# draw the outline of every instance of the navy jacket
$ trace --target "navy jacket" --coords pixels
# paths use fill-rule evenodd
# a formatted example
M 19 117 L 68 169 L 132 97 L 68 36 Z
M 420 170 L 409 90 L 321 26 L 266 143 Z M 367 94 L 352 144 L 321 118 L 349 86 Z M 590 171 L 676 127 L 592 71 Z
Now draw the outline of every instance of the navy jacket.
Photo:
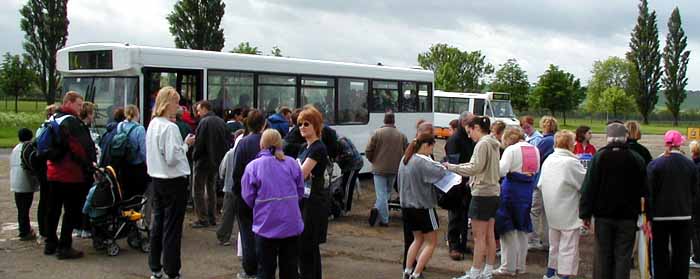
M 233 176 L 233 192 L 236 196 L 241 197 L 241 181 L 247 165 L 256 158 L 260 150 L 261 133 L 254 133 L 256 134 L 251 134 L 242 138 L 236 147 L 234 154 L 234 164 L 232 176 Z
M 546 158 L 554 152 L 554 135 L 553 133 L 551 134 L 546 134 L 542 136 L 542 140 L 538 143 L 536 147 L 537 147 L 540 153 L 540 166 L 544 162 Z
M 268 116 L 269 128 L 276 129 L 281 135 L 283 139 L 286 136 L 289 131 L 289 123 L 286 118 L 282 115 L 278 113 Z
M 693 206 L 695 198 L 698 192 L 698 171 L 696 165 L 689 159 L 680 153 L 673 152 L 668 155 L 663 155 L 654 160 L 648 165 L 647 169 L 650 191 L 649 213 L 652 217 L 654 221 L 673 220 L 690 220 L 693 212 Z

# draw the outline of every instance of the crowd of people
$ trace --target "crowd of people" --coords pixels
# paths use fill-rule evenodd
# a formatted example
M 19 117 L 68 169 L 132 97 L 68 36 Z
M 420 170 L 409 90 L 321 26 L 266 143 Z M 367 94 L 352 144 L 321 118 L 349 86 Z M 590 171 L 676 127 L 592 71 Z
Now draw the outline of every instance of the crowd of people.
M 180 105 L 180 94 L 170 86 L 158 90 L 147 129 L 141 125 L 139 108 L 132 105 L 114 110 L 103 135 L 96 137 L 90 131 L 96 108 L 75 91 L 66 93 L 61 105 L 47 108 L 47 120 L 35 133 L 23 127 L 18 133 L 20 143 L 12 150 L 10 180 L 17 204 L 20 241 L 37 239 L 28 219 L 34 192 L 40 192 L 37 220 L 46 255 L 56 255 L 58 259 L 82 258 L 84 252 L 73 249 L 72 237 L 91 237 L 90 219 L 81 213 L 97 167 L 114 166 L 125 198 L 147 195 L 151 209 L 149 266 L 152 278 L 180 278 L 181 243 L 186 207 L 191 198 L 196 219 L 189 225 L 195 229 L 216 226 L 216 238 L 222 246 L 236 246 L 241 265 L 240 278 L 322 278 L 322 260 L 319 246 L 326 241 L 329 219 L 345 216 L 352 208 L 353 191 L 364 160 L 350 139 L 337 135 L 313 104 L 293 111 L 285 106 L 269 113 L 247 108 L 225 109 L 223 119 L 213 113 L 211 104 L 205 100 L 195 104 L 197 123 L 183 121 L 184 110 Z M 609 123 L 606 128 L 606 145 L 596 149 L 591 142 L 591 128 L 583 125 L 574 131 L 559 130 L 556 118 L 542 117 L 537 131 L 532 116 L 521 117 L 519 127 L 466 112 L 450 123 L 452 134 L 446 142 L 444 159 L 437 162 L 433 154 L 436 142 L 432 122 L 418 121 L 415 136 L 407 138 L 395 125 L 396 115 L 389 111 L 384 115 L 384 125 L 373 132 L 364 153 L 371 164 L 376 200 L 368 215 L 369 226 L 389 227 L 392 190 L 397 192 L 404 233 L 403 279 L 420 279 L 438 244 L 438 207 L 448 210 L 447 238 L 450 258 L 457 261 L 472 253 L 473 264 L 460 279 L 487 279 L 497 275 L 514 276 L 528 272 L 526 262 L 528 249 L 548 249 L 546 278 L 568 279 L 579 274 L 579 241 L 583 233 L 595 232 L 595 278 L 628 278 L 638 229 L 653 233 L 651 270 L 656 278 L 687 278 L 689 266 L 700 267 L 700 212 L 697 201 L 700 184 L 700 144 L 690 142 L 690 160 L 681 148 L 686 139 L 674 129 L 664 135 L 665 152 L 654 158 L 640 142 L 640 125 L 634 121 Z M 646 214 L 651 222 L 637 226 L 639 214 Z M 473 250 L 468 247 L 469 227 L 473 232 Z M 341 178 L 333 180 L 335 165 L 340 168 Z M 60 236 L 55 235 L 61 214 L 63 218 Z M 218 204 L 219 191 L 224 193 L 222 205 Z M 445 178 L 458 178 L 445 186 Z

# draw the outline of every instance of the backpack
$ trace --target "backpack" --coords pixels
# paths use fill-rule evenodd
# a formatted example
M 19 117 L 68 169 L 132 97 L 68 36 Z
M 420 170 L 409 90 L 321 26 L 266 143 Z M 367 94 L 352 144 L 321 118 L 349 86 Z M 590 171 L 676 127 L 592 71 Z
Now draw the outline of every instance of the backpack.
M 344 137 L 340 137 L 338 140 L 338 145 L 339 151 L 337 156 L 336 161 L 340 167 L 343 172 L 353 170 L 358 170 L 362 168 L 364 163 L 362 158 L 359 152 L 356 148 L 354 144 L 348 138 Z
M 39 159 L 38 152 L 36 146 L 34 142 L 28 142 L 23 144 L 20 154 L 21 160 L 21 167 L 26 171 L 32 176 L 36 176 L 38 169 L 37 167 L 39 163 L 40 157 Z
M 117 131 L 116 124 L 110 128 L 108 124 L 108 131 L 104 133 L 100 139 L 99 144 L 100 149 L 102 150 L 101 154 L 101 158 L 99 158 L 99 167 L 105 167 L 111 164 L 111 159 L 109 150 L 111 146 L 111 142 L 115 135 L 116 135 Z
M 60 126 L 62 122 L 68 118 L 74 116 L 67 114 L 57 118 L 56 115 L 50 117 L 49 120 L 45 121 L 40 128 L 35 139 L 36 148 L 39 157 L 45 158 L 52 161 L 60 160 L 66 152 L 66 148 L 61 148 L 63 144 L 60 132 Z
M 117 165 L 132 161 L 133 159 L 137 157 L 138 147 L 133 144 L 129 139 L 130 134 L 138 125 L 134 125 L 127 130 L 126 130 L 117 128 L 118 132 L 114 136 L 111 141 L 109 148 L 109 152 L 110 160 L 111 165 Z

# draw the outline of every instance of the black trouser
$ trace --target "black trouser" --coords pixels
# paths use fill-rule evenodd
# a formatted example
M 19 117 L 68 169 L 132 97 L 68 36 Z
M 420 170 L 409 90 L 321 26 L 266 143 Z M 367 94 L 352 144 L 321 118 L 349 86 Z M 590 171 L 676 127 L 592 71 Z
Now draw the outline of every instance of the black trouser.
M 689 274 L 689 263 L 688 259 L 690 254 L 691 220 L 675 220 L 671 221 L 652 221 L 653 240 L 652 244 L 654 272 L 654 278 L 688 278 Z M 669 256 L 669 239 L 671 252 Z
M 49 235 L 48 231 L 48 217 L 49 195 L 49 186 L 46 175 L 46 169 L 37 171 L 37 178 L 39 182 L 40 186 L 39 198 L 39 202 L 37 210 L 37 221 L 39 229 L 39 233 L 42 237 L 46 237 Z
M 243 269 L 247 276 L 257 276 L 258 266 L 255 239 L 255 235 L 252 230 L 253 216 L 253 209 L 248 206 L 240 196 L 236 196 L 235 205 L 237 209 L 237 218 L 239 229 L 242 252 L 241 263 Z
M 448 237 L 449 249 L 450 251 L 455 250 L 465 254 L 467 249 L 468 235 L 468 212 L 471 199 L 471 195 L 468 188 L 466 194 L 462 202 L 458 208 L 455 208 L 448 211 Z
M 184 219 L 186 207 L 186 197 L 187 177 L 180 177 L 171 179 L 161 179 L 153 178 L 152 186 L 153 196 L 151 200 L 152 214 L 151 231 L 150 235 L 151 247 L 151 251 L 149 255 L 149 266 L 152 272 L 159 272 L 162 268 L 164 273 L 170 277 L 178 277 L 181 266 L 181 243 Z
M 23 237 L 28 235 L 31 231 L 31 227 L 29 214 L 33 200 L 33 192 L 20 193 L 16 192 L 14 194 L 16 206 L 18 211 L 19 237 Z
M 342 181 L 344 197 L 343 203 L 344 205 L 344 209 L 347 213 L 351 211 L 352 203 L 355 187 L 358 175 L 358 170 L 351 170 L 346 172 L 342 173 Z
M 693 216 L 693 222 L 692 241 L 693 261 L 696 263 L 700 263 L 700 216 L 696 215 L 697 216 Z
M 317 196 L 303 199 L 301 205 L 302 214 L 304 222 L 304 230 L 299 239 L 299 262 L 300 278 L 307 279 L 318 279 L 322 278 L 322 263 L 319 246 L 322 238 L 324 223 L 327 224 L 328 216 L 328 207 L 324 197 Z
M 255 241 L 258 258 L 259 271 L 257 277 L 259 279 L 274 279 L 278 263 L 279 265 L 279 279 L 298 279 L 297 252 L 298 236 L 281 239 L 271 239 L 265 238 L 256 234 Z
M 83 205 L 80 201 L 85 198 L 81 195 L 83 191 L 84 183 L 64 183 L 49 181 L 49 188 L 48 223 L 48 236 L 46 242 L 47 247 L 52 248 L 57 248 L 60 250 L 67 250 L 72 248 L 72 231 L 80 225 L 82 216 L 81 209 Z M 60 236 L 60 242 L 56 234 L 57 229 L 62 210 L 63 210 L 63 217 Z
M 200 162 L 195 162 L 194 175 L 193 195 L 195 212 L 199 222 L 212 224 L 216 223 L 216 215 L 217 199 L 216 188 L 218 168 L 214 167 L 210 167 L 204 163 Z
M 597 248 L 596 265 L 598 265 L 597 272 L 599 273 L 593 278 L 608 279 L 628 279 L 631 266 L 631 259 L 635 238 L 635 234 L 637 229 L 635 220 L 595 218 L 595 233 Z M 686 264 L 689 258 L 685 258 Z

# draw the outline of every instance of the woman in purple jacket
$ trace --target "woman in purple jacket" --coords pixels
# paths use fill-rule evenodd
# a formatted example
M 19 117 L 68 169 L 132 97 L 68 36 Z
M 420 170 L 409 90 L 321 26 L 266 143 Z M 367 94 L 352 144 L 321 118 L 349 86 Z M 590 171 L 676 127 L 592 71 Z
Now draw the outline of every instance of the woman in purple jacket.
M 242 180 L 242 198 L 253 210 L 253 224 L 252 229 L 256 236 L 255 242 L 259 264 L 258 273 L 258 278 L 275 278 L 276 268 L 279 257 L 279 279 L 291 278 L 297 279 L 297 253 L 298 237 L 302 232 L 304 226 L 299 206 L 299 202 L 304 195 L 304 181 L 301 169 L 297 161 L 284 155 L 282 148 L 282 138 L 278 131 L 269 128 L 262 134 L 260 144 L 260 151 L 255 159 L 246 167 Z

